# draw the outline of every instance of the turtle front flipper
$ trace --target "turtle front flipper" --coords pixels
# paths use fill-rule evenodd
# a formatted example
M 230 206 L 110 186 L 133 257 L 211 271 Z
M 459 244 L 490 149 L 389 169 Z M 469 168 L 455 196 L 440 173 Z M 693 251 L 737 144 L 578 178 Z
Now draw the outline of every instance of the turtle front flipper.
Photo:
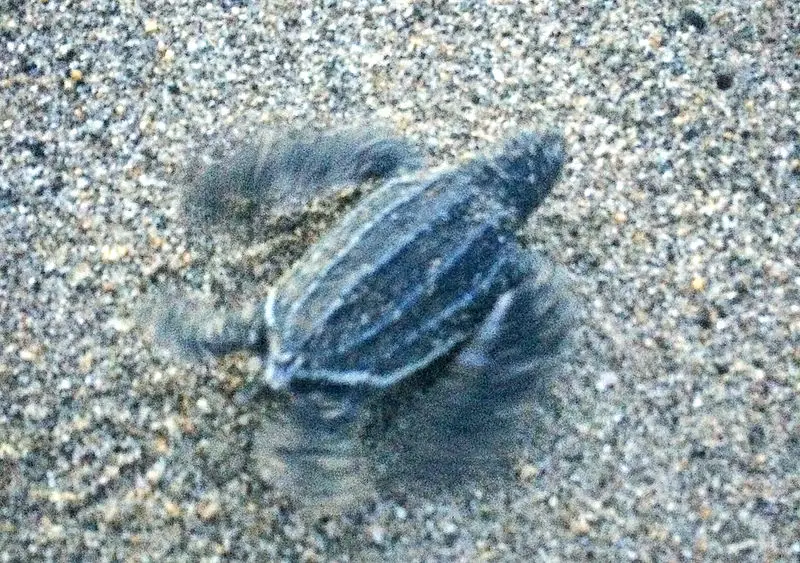
M 291 493 L 301 510 L 313 516 L 328 516 L 344 512 L 372 495 L 374 490 L 372 481 L 366 469 L 366 460 L 359 434 L 364 413 L 363 406 L 367 392 L 359 387 L 299 381 L 290 385 L 290 404 L 284 409 L 268 413 L 262 427 L 256 434 L 252 452 L 256 473 L 265 481 Z
M 536 397 L 543 397 L 552 374 L 557 372 L 559 357 L 564 351 L 575 318 L 563 273 L 543 256 L 535 255 L 531 263 L 530 275 L 522 283 L 501 296 L 470 342 L 450 361 L 429 378 L 434 382 L 418 396 L 414 408 L 406 409 L 398 424 L 403 428 L 389 448 L 398 454 L 396 466 L 387 468 L 389 480 L 422 484 L 459 485 L 466 480 L 491 480 L 509 473 L 520 446 L 538 427 L 531 424 L 531 411 L 546 405 Z
M 376 127 L 353 127 L 323 131 L 294 130 L 266 135 L 261 139 L 246 144 L 232 155 L 212 164 L 202 171 L 190 185 L 184 195 L 184 207 L 190 215 L 211 223 L 231 217 L 245 204 L 286 208 L 306 202 L 314 197 L 325 195 L 335 188 L 350 184 L 360 184 L 371 179 L 385 179 L 418 169 L 424 164 L 421 155 L 409 142 L 393 135 L 387 130 Z
M 462 350 L 456 358 L 455 367 L 469 379 L 475 381 L 474 392 L 484 404 L 501 406 L 518 393 L 543 382 L 553 363 L 562 353 L 575 323 L 575 311 L 567 289 L 565 273 L 549 259 L 535 252 L 529 259 L 530 275 L 516 287 L 502 295 L 471 341 Z

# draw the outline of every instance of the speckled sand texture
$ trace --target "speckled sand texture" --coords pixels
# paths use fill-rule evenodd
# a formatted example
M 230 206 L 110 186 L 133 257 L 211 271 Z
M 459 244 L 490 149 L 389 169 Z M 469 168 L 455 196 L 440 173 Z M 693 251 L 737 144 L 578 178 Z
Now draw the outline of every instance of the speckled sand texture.
M 800 103 L 800 4 L 789 0 L 671 3 L 641 0 L 626 2 L 319 2 L 307 9 L 300 2 L 92 0 L 0 1 L 0 560 L 200 560 L 482 560 L 797 561 L 800 556 Z M 431 496 L 382 494 L 346 518 L 312 522 L 293 512 L 290 498 L 248 477 L 237 442 L 258 421 L 258 408 L 234 406 L 231 396 L 257 367 L 243 358 L 212 365 L 189 364 L 160 349 L 134 322 L 143 295 L 169 281 L 197 295 L 243 303 L 256 297 L 344 207 L 324 202 L 263 221 L 252 242 L 221 232 L 196 234 L 179 216 L 180 178 L 198 154 L 266 127 L 338 124 L 381 119 L 425 148 L 432 162 L 454 162 L 519 128 L 561 128 L 571 157 L 561 182 L 522 237 L 570 270 L 584 318 L 575 349 L 554 391 L 562 418 L 550 427 L 544 452 L 521 455 L 518 474 L 500 488 Z

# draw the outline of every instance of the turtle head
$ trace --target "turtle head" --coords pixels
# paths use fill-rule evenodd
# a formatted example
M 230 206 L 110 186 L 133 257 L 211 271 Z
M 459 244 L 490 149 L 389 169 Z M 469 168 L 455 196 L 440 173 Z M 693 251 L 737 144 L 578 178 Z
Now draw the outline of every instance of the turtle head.
M 564 161 L 564 138 L 558 133 L 541 134 L 530 132 L 523 132 L 507 141 L 501 151 L 490 160 L 490 168 L 499 176 L 497 180 L 504 198 L 520 211 L 521 215 L 526 216 L 537 207 L 550 191 L 558 178 Z

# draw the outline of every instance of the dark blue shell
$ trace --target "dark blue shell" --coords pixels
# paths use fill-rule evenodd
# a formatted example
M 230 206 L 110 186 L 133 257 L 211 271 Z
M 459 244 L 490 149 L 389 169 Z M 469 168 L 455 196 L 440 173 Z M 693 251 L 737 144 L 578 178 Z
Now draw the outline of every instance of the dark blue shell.
M 422 368 L 446 354 L 470 337 L 492 308 L 499 296 L 519 283 L 528 272 L 513 233 L 552 186 L 561 164 L 560 144 L 553 150 L 554 139 L 530 135 L 513 140 L 495 159 L 479 159 L 456 169 L 422 177 L 407 177 L 389 183 L 364 199 L 298 261 L 275 285 L 274 299 L 267 305 L 267 321 L 273 330 L 267 377 L 277 386 L 295 377 L 384 386 Z

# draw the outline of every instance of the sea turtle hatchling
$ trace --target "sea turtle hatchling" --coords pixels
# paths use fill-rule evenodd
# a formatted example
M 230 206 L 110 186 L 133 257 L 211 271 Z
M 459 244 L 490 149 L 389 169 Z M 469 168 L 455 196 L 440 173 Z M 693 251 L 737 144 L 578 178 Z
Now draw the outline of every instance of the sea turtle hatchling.
M 279 278 L 253 313 L 227 313 L 213 322 L 191 322 L 176 309 L 164 313 L 160 330 L 184 348 L 220 356 L 236 350 L 251 350 L 264 358 L 263 377 L 239 398 L 264 388 L 290 391 L 291 405 L 266 432 L 270 465 L 306 493 L 321 499 L 348 485 L 346 480 L 359 471 L 361 461 L 354 436 L 370 398 L 402 385 L 433 364 L 447 366 L 449 381 L 435 400 L 438 414 L 427 419 L 425 438 L 439 443 L 427 450 L 445 458 L 454 446 L 452 428 L 460 428 L 469 440 L 480 440 L 479 426 L 490 419 L 492 410 L 514 400 L 540 376 L 536 367 L 559 352 L 572 322 L 555 267 L 545 257 L 521 246 L 514 235 L 556 182 L 563 162 L 563 142 L 559 135 L 524 132 L 508 140 L 496 154 L 439 171 L 419 171 L 421 161 L 405 141 L 382 135 L 342 131 L 302 134 L 264 148 L 250 147 L 212 167 L 201 179 L 195 196 L 219 203 L 226 192 L 266 198 L 271 190 L 303 183 L 308 190 L 375 177 L 387 181 L 361 199 L 343 218 L 306 251 L 302 258 Z M 426 410 L 425 400 L 413 408 Z

